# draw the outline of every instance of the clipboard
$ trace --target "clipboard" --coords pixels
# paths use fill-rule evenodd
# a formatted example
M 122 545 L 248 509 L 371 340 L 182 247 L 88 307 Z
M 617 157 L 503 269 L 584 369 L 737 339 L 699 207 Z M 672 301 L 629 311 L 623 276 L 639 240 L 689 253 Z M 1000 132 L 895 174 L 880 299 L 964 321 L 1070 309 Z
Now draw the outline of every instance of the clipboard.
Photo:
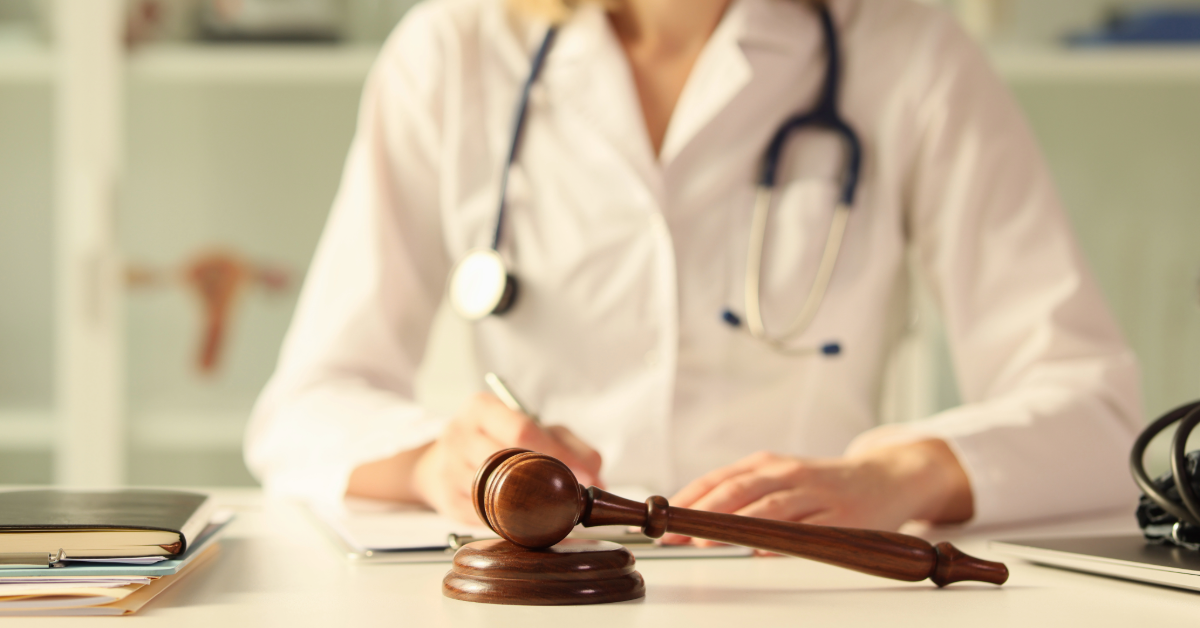
M 452 562 L 456 549 L 472 541 L 499 538 L 489 529 L 458 524 L 431 511 L 414 506 L 377 500 L 347 498 L 341 505 L 309 505 L 308 511 L 337 548 L 352 562 L 368 564 L 385 563 L 425 563 Z M 736 557 L 753 556 L 753 549 L 737 546 L 698 547 L 689 545 L 663 545 L 636 530 L 622 526 L 584 528 L 580 526 L 569 537 L 616 542 L 625 546 L 638 559 Z

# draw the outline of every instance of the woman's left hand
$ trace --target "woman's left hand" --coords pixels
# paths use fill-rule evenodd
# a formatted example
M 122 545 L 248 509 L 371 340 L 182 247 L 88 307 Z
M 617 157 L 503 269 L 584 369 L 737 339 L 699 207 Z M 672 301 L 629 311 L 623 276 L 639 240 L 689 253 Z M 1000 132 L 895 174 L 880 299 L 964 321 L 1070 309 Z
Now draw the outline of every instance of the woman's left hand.
M 939 523 L 954 523 L 968 520 L 973 514 L 972 495 L 968 479 L 957 459 L 943 440 L 932 439 L 877 449 L 846 458 L 805 460 L 761 452 L 699 478 L 668 500 L 672 506 L 761 518 L 844 527 L 895 530 L 908 521 L 921 520 Z M 665 543 L 686 543 L 692 539 L 679 535 L 666 535 Z M 696 540 L 697 545 L 711 545 L 710 541 Z

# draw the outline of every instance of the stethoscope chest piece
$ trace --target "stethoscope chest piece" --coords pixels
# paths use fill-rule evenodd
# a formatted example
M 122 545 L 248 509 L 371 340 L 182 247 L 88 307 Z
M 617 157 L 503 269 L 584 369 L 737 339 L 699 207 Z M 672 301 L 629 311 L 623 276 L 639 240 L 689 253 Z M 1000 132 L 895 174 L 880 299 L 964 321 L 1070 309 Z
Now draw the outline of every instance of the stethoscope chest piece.
M 448 287 L 448 298 L 452 307 L 458 315 L 469 321 L 478 321 L 492 314 L 502 314 L 510 309 L 515 301 L 517 290 L 517 281 L 507 270 L 505 263 L 498 252 L 490 248 L 476 248 L 468 252 L 453 268 Z

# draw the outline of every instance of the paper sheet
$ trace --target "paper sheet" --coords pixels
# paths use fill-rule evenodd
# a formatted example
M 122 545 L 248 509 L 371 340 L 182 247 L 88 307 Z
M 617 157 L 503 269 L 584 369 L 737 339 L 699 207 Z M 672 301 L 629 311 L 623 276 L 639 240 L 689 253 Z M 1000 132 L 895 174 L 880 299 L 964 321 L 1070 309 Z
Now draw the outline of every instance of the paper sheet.
M 415 550 L 446 548 L 450 533 L 478 535 L 482 538 L 496 538 L 495 532 L 483 527 L 462 525 L 431 511 L 414 506 L 382 501 L 350 498 L 344 502 L 344 511 L 314 508 L 314 513 L 340 537 L 348 546 L 357 551 L 410 549 Z
M 96 606 L 113 603 L 126 597 L 144 586 L 139 583 L 115 587 L 82 587 L 71 585 L 66 587 L 50 588 L 46 585 L 28 587 L 24 594 L 7 595 L 0 599 L 0 611 L 24 611 L 92 606 Z
M 376 500 L 347 498 L 340 508 L 311 506 L 313 514 L 336 535 L 355 557 L 381 562 L 407 562 L 450 561 L 454 554 L 447 551 L 449 535 L 470 536 L 472 541 L 499 537 L 486 527 L 464 525 L 420 507 Z M 753 550 L 735 546 L 704 548 L 692 546 L 665 546 L 653 544 L 643 536 L 625 542 L 637 558 L 729 557 L 753 555 Z M 571 536 L 578 538 L 609 538 L 621 536 L 629 529 L 621 525 L 593 528 L 577 527 Z M 611 492 L 639 501 L 649 496 L 648 490 L 633 488 L 615 488 Z
M 148 556 L 146 557 L 97 558 L 73 558 L 67 559 L 66 563 L 88 563 L 111 564 L 148 565 L 154 564 L 168 560 L 166 556 Z
M 100 577 L 79 576 L 69 577 L 44 577 L 0 578 L 0 595 L 8 589 L 3 588 L 12 585 L 41 584 L 67 584 L 79 586 L 119 586 L 127 584 L 149 584 L 154 578 L 150 577 L 128 576 Z
M 69 594 L 70 591 L 84 589 L 90 590 L 104 588 L 114 588 L 126 586 L 130 584 L 148 584 L 149 580 L 145 578 L 145 581 L 136 583 L 116 581 L 102 582 L 34 582 L 6 583 L 0 584 L 0 603 L 4 602 L 3 598 L 15 596 L 44 595 L 56 595 Z
M 81 593 L 76 597 L 68 597 L 60 593 L 50 596 L 37 597 L 27 596 L 8 598 L 12 603 L 6 604 L 0 599 L 0 617 L 9 616 L 81 616 L 126 615 L 135 613 L 166 588 L 179 581 L 213 559 L 219 552 L 219 545 L 211 544 L 176 573 L 158 578 L 139 578 L 150 584 L 138 583 L 116 588 L 80 588 L 72 593 Z

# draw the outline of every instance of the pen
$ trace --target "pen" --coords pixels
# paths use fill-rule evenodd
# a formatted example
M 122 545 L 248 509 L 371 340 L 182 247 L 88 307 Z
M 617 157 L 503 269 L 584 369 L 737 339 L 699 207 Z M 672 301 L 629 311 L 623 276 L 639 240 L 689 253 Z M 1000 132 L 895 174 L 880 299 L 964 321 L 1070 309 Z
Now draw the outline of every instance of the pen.
M 484 375 L 484 381 L 490 390 L 511 410 L 527 415 L 536 423 L 541 424 L 537 416 L 527 411 L 524 406 L 520 403 L 504 383 L 499 376 L 492 372 L 489 372 Z
M 489 389 L 511 410 L 526 415 L 537 425 L 541 426 L 542 424 L 538 416 L 530 412 L 522 405 L 508 388 L 500 377 L 492 372 L 487 372 L 484 376 L 484 380 Z M 602 487 L 603 485 L 598 478 L 589 481 Z M 588 475 L 593 476 L 595 472 L 589 472 Z
M 36 552 L 4 554 L 0 552 L 0 570 L 9 569 L 53 568 L 62 566 L 66 558 L 64 550 L 60 548 L 57 552 Z

